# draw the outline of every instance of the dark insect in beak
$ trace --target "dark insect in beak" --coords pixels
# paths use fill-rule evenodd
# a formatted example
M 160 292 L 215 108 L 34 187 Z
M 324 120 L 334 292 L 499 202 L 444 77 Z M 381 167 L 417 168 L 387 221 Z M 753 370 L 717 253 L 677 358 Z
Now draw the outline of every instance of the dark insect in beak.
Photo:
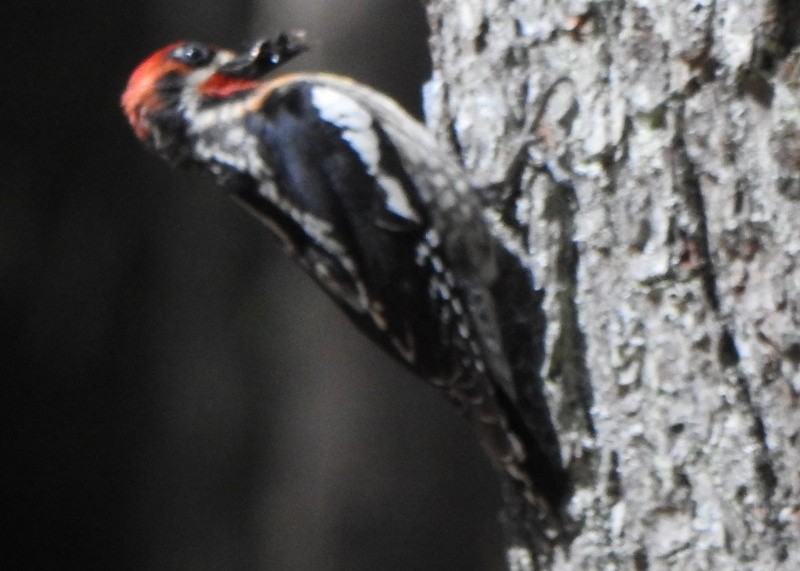
M 281 33 L 276 40 L 261 40 L 255 43 L 247 53 L 240 54 L 219 68 L 219 72 L 233 77 L 249 79 L 256 79 L 260 78 L 308 49 L 305 31 L 296 31 L 288 34 Z

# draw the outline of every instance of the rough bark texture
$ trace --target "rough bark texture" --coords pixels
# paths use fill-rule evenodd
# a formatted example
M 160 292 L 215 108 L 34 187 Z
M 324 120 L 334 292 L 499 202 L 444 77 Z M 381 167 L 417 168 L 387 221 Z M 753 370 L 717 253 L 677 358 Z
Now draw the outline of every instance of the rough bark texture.
M 547 357 L 543 370 L 549 402 L 576 490 L 569 507 L 575 537 L 536 551 L 526 565 L 526 544 L 508 552 L 518 568 L 613 569 L 798 569 L 800 564 L 800 110 L 800 10 L 795 0 L 652 0 L 635 2 L 443 0 L 428 2 L 434 75 L 426 90 L 427 119 L 444 144 L 454 149 L 480 188 L 508 177 L 512 225 L 528 229 L 530 262 L 545 295 Z M 508 170 L 519 148 L 526 150 L 524 168 Z

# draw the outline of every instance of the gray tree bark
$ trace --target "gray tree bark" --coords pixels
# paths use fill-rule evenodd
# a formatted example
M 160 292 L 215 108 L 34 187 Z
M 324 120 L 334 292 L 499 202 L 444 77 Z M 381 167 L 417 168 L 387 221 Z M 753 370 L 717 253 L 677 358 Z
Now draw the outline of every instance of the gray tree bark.
M 572 527 L 544 548 L 517 542 L 508 551 L 511 568 L 606 569 L 800 569 L 800 177 L 800 4 L 793 0 L 643 0 L 633 1 L 431 0 L 427 5 L 434 73 L 425 93 L 427 120 L 445 145 L 455 150 L 480 189 L 500 180 L 511 182 L 495 206 L 511 213 L 511 224 L 526 232 L 530 264 L 544 293 L 547 358 L 541 373 L 575 491 L 568 507 Z M 525 159 L 522 168 L 509 167 L 520 148 Z

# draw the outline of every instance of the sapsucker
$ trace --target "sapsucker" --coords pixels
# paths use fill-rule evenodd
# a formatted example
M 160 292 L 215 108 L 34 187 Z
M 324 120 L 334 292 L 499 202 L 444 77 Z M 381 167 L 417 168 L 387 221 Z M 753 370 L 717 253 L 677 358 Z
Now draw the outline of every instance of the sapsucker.
M 498 311 L 496 290 L 519 281 L 500 273 L 499 258 L 506 254 L 489 228 L 478 194 L 471 188 L 461 167 L 443 150 L 430 133 L 389 98 L 352 80 L 328 74 L 288 74 L 271 77 L 270 71 L 306 48 L 301 34 L 294 34 L 255 44 L 251 50 L 239 53 L 195 42 L 175 43 L 154 53 L 134 70 L 122 98 L 122 107 L 137 136 L 173 164 L 202 166 L 274 231 L 285 248 L 368 336 L 422 377 L 441 389 L 471 420 L 492 460 L 531 498 L 544 498 L 552 507 L 564 501 L 568 487 L 553 431 L 535 429 L 519 410 L 518 388 L 501 331 L 521 331 L 498 322 L 498 315 L 512 315 L 514 311 Z M 518 290 L 533 289 L 532 281 Z M 529 274 L 518 264 L 516 273 Z

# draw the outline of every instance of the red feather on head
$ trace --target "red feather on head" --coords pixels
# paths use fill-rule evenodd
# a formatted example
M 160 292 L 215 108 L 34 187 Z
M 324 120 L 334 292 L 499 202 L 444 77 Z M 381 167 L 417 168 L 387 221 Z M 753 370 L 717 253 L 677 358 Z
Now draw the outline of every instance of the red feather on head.
M 155 87 L 159 79 L 169 72 L 177 72 L 185 75 L 192 70 L 189 66 L 168 57 L 168 55 L 184 42 L 176 42 L 156 51 L 139 65 L 130 76 L 127 86 L 121 98 L 121 106 L 137 137 L 142 140 L 146 140 L 150 134 L 147 118 L 148 113 L 163 106 L 163 103 L 158 96 Z

